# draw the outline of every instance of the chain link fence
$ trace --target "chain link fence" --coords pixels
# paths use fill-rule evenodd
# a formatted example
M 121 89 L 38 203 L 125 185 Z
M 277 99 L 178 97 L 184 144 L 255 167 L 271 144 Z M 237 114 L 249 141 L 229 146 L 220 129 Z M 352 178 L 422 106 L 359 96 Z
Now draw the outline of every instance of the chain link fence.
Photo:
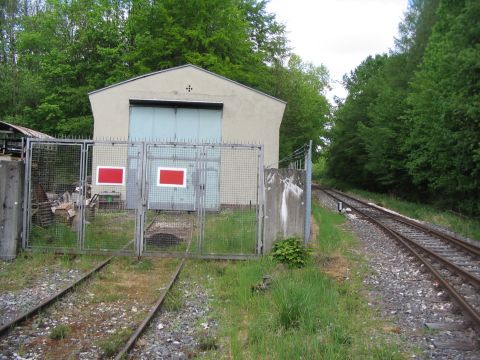
M 26 148 L 26 170 L 23 245 L 24 249 L 44 249 L 67 252 L 85 252 L 142 255 L 187 256 L 230 258 L 255 256 L 262 253 L 264 187 L 263 174 L 263 147 L 256 145 L 198 144 L 77 140 L 51 140 L 29 139 Z

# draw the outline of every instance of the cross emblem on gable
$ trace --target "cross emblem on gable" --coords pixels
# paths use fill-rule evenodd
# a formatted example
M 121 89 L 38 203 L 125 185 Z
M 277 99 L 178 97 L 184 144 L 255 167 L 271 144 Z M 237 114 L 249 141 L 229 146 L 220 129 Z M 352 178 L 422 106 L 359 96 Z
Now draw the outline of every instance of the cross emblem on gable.
M 188 85 L 186 88 L 187 91 L 189 92 L 193 91 L 193 87 L 190 86 L 192 85 Z

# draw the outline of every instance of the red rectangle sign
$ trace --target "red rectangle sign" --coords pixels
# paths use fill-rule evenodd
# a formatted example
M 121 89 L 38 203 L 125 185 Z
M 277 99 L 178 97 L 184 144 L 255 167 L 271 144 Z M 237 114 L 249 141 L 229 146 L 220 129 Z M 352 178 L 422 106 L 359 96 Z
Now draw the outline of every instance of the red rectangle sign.
M 126 168 L 122 167 L 97 166 L 97 185 L 125 185 L 125 169 Z
M 186 169 L 182 168 L 170 168 L 158 167 L 158 173 L 157 186 L 178 187 L 186 187 Z

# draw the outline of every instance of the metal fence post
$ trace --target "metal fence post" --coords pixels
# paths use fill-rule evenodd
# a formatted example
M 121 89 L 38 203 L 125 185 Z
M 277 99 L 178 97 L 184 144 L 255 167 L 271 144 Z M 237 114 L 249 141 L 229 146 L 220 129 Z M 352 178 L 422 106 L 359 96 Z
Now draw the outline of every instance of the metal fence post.
M 310 239 L 310 229 L 311 207 L 311 197 L 312 175 L 312 140 L 310 140 L 308 150 L 305 157 L 306 182 L 305 186 L 306 194 L 305 192 L 306 200 L 306 208 L 304 232 L 304 243 L 306 247 Z
M 264 241 L 264 229 L 263 225 L 264 217 L 264 197 L 265 193 L 264 186 L 264 149 L 261 145 L 258 150 L 258 179 L 257 188 L 258 196 L 257 194 L 258 200 L 257 223 L 258 228 L 257 235 L 257 255 L 262 255 L 264 252 L 263 239 Z
M 23 214 L 22 242 L 22 249 L 25 250 L 27 246 L 29 229 L 29 224 L 30 202 L 30 188 L 31 154 L 31 139 L 27 137 L 26 148 L 26 152 L 24 160 L 25 162 L 24 188 Z
M 84 202 L 86 197 L 86 183 L 88 155 L 88 146 L 86 140 L 80 143 L 81 150 L 80 151 L 80 159 L 79 182 L 79 188 L 78 205 L 79 218 L 78 225 L 76 225 L 78 232 L 77 234 L 78 238 L 78 248 L 83 251 L 85 243 L 85 224 L 86 218 Z
M 136 226 L 134 250 L 139 258 L 143 254 L 144 236 L 145 214 L 147 208 L 147 194 L 146 194 L 148 187 L 147 169 L 148 155 L 149 148 L 146 142 L 142 142 L 137 151 L 137 185 L 136 189 L 137 193 Z M 128 144 L 130 145 L 135 146 L 132 144 Z

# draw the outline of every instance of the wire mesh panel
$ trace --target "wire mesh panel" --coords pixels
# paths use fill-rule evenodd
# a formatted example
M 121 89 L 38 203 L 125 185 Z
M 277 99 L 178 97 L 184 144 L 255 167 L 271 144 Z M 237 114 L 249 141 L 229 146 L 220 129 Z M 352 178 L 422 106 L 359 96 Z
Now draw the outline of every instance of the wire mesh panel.
M 80 201 L 81 193 L 80 188 L 82 168 L 82 145 L 50 142 L 39 143 L 32 143 L 29 155 L 27 187 L 28 202 L 26 208 L 28 216 L 26 224 L 28 235 L 28 240 L 25 245 L 31 248 L 78 248 L 81 240 L 81 218 Z
M 247 255 L 256 254 L 258 250 L 259 220 L 261 183 L 259 171 L 259 164 L 261 160 L 261 148 L 256 146 L 229 146 L 218 145 L 214 146 L 206 146 L 203 165 L 204 201 L 205 205 L 203 230 L 201 246 L 201 254 Z M 218 202 L 217 208 L 208 205 Z
M 66 140 L 28 140 L 27 147 L 26 197 L 24 221 L 27 230 L 23 240 L 23 246 L 98 252 L 164 254 L 221 255 L 253 255 L 261 252 L 263 201 L 263 150 L 261 146 L 131 142 L 112 142 L 85 140 L 70 141 Z
M 202 148 L 194 145 L 172 145 L 150 144 L 146 149 L 145 177 L 144 182 L 146 205 L 144 240 L 143 252 L 158 252 L 167 253 L 188 252 L 197 247 L 198 237 L 197 225 L 198 217 L 198 189 L 199 181 L 198 164 Z
M 141 204 L 141 185 L 143 150 L 142 144 L 134 143 L 93 143 L 87 145 L 85 209 L 84 236 L 83 248 L 87 250 L 98 249 L 116 251 L 133 251 L 135 246 L 138 204 Z

